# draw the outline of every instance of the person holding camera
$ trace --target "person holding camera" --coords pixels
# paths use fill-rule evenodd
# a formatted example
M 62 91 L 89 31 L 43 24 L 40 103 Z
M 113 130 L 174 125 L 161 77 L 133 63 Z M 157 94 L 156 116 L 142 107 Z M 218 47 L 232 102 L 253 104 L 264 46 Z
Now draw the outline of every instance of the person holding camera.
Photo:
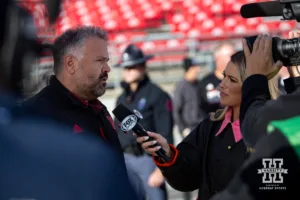
M 269 36 L 259 36 L 254 44 L 252 54 L 249 50 L 245 40 L 243 44 L 247 60 L 248 73 L 249 77 L 244 83 L 243 88 L 243 98 L 241 107 L 249 109 L 241 110 L 241 114 L 245 111 L 244 121 L 245 125 L 242 128 L 243 135 L 247 140 L 247 144 L 253 146 L 255 150 L 239 171 L 228 185 L 226 189 L 213 197 L 212 200 L 234 200 L 245 199 L 249 200 L 260 199 L 291 199 L 298 194 L 298 187 L 297 183 L 300 177 L 300 156 L 299 152 L 300 146 L 300 140 L 299 125 L 300 121 L 298 105 L 299 97 L 299 74 L 296 66 L 288 67 L 290 78 L 285 80 L 285 89 L 288 94 L 280 97 L 275 101 L 269 99 L 269 93 L 266 89 L 267 84 L 266 80 L 275 74 L 281 67 L 283 63 L 278 62 L 274 65 L 272 53 L 272 38 Z M 258 173 L 259 169 L 269 167 L 281 169 L 281 173 L 266 174 Z M 300 31 L 292 31 L 288 34 L 290 38 L 298 38 L 300 35 Z M 268 188 L 265 182 L 270 182 Z M 248 102 L 247 107 L 243 103 Z M 260 118 L 253 118 L 258 115 Z
M 291 77 L 285 80 L 285 89 L 288 95 L 283 95 L 275 101 L 272 101 L 268 87 L 268 79 L 276 75 L 283 65 L 279 60 L 274 64 L 272 53 L 272 37 L 264 35 L 260 35 L 256 40 L 253 46 L 253 50 L 251 53 L 245 40 L 243 43 L 247 65 L 246 70 L 247 78 L 243 84 L 242 89 L 242 100 L 240 114 L 241 127 L 244 140 L 247 146 L 251 148 L 255 145 L 259 138 L 267 132 L 267 126 L 270 121 L 286 119 L 300 114 L 300 109 L 298 101 L 300 98 L 299 87 L 300 89 L 300 75 L 297 69 L 297 66 L 288 66 L 287 68 Z M 289 38 L 295 38 L 300 37 L 300 31 L 294 31 L 289 33 Z
M 206 118 L 177 146 L 177 148 L 167 143 L 166 139 L 159 134 L 151 132 L 147 132 L 149 136 L 154 138 L 155 141 L 145 142 L 149 137 L 138 137 L 137 141 L 142 144 L 143 149 L 148 153 L 153 155 L 153 158 L 156 164 L 160 169 L 170 185 L 177 190 L 186 192 L 198 189 L 198 198 L 202 200 L 208 199 L 215 194 L 224 189 L 248 156 L 251 149 L 247 149 L 242 139 L 242 135 L 240 131 L 239 116 L 241 97 L 241 86 L 245 78 L 246 65 L 244 53 L 239 51 L 232 56 L 223 73 L 224 77 L 220 85 L 221 91 L 221 103 L 225 108 L 217 111 Z M 162 162 L 157 156 L 155 152 L 162 147 L 171 158 L 171 162 Z M 273 98 L 276 98 L 278 94 L 275 93 L 275 84 L 272 79 L 269 86 Z M 159 143 L 158 147 L 151 147 L 154 143 Z

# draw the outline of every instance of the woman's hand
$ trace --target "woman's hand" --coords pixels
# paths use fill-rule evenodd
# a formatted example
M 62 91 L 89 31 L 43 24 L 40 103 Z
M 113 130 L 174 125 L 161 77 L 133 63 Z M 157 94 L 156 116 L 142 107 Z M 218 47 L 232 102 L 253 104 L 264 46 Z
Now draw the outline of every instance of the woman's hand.
M 148 153 L 152 155 L 157 156 L 157 155 L 155 152 L 161 148 L 163 148 L 166 152 L 167 156 L 171 157 L 171 150 L 167 141 L 164 137 L 159 134 L 152 132 L 147 132 L 148 135 L 154 139 L 154 140 L 146 142 L 149 138 L 148 136 L 138 137 L 137 137 L 136 141 L 141 144 L 142 148 Z M 158 146 L 154 147 L 150 147 L 155 144 L 158 143 Z M 136 134 L 133 135 L 137 136 Z

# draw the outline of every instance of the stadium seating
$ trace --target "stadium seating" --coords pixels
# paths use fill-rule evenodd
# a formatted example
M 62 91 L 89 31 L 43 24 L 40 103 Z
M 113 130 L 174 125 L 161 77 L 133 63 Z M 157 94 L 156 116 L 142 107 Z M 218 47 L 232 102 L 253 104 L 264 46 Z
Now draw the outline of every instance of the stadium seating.
M 293 29 L 296 25 L 296 21 L 267 21 L 261 18 L 244 19 L 239 15 L 240 7 L 246 3 L 256 2 L 258 0 L 64 0 L 61 8 L 61 12 L 58 20 L 55 26 L 56 35 L 60 34 L 69 28 L 75 27 L 79 25 L 94 25 L 102 27 L 108 31 L 112 42 L 117 43 L 119 53 L 123 50 L 125 45 L 137 38 L 147 35 L 147 30 L 160 27 L 163 25 L 168 25 L 170 35 L 178 33 L 183 34 L 185 38 L 192 38 L 202 40 L 209 40 L 239 37 L 246 35 L 267 32 L 284 32 Z M 167 39 L 169 40 L 147 41 L 137 43 L 142 49 L 148 52 L 156 51 L 177 50 L 185 50 L 186 44 L 180 39 Z M 42 30 L 46 30 L 49 25 L 45 17 L 45 7 L 40 3 L 26 1 L 21 4 L 34 14 L 36 25 Z

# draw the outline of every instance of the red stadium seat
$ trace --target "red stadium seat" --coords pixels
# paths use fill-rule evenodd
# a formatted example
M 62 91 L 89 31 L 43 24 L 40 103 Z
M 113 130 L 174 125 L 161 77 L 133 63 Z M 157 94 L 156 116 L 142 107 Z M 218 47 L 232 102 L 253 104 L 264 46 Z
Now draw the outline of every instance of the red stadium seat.
M 239 13 L 241 6 L 246 3 L 257 2 L 262 0 L 184 0 L 180 1 L 170 0 L 117 0 L 113 1 L 107 0 L 91 0 L 87 1 L 79 0 L 64 0 L 61 9 L 60 15 L 55 25 L 56 33 L 60 34 L 69 28 L 73 28 L 79 25 L 94 25 L 102 27 L 109 32 L 110 42 L 119 44 L 118 49 L 120 52 L 131 42 L 144 37 L 149 28 L 159 28 L 163 23 L 168 24 L 163 28 L 169 28 L 170 33 L 179 33 L 189 38 L 209 39 L 214 38 L 236 37 L 246 35 L 272 32 L 281 33 L 285 33 L 297 27 L 295 21 L 268 21 L 261 18 L 243 19 Z M 151 41 L 141 42 L 137 44 L 146 52 L 171 50 L 172 51 L 183 50 L 187 48 L 183 40 L 173 39 L 162 41 Z M 45 35 L 43 31 L 45 27 L 49 26 L 48 21 L 45 17 L 46 10 L 44 5 L 38 2 L 20 1 L 19 3 L 28 10 L 34 14 L 34 20 L 36 24 L 40 29 L 40 33 Z M 166 30 L 160 29 L 165 32 Z

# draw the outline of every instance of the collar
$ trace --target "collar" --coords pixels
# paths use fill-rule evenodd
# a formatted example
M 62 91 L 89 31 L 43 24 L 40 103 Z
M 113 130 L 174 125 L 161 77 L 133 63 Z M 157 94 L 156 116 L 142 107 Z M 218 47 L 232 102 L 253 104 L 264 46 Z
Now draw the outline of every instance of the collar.
M 139 81 L 137 91 L 143 86 L 150 82 L 150 80 L 148 76 L 149 75 L 145 75 L 144 79 L 143 79 Z M 124 81 L 121 82 L 121 87 L 125 90 L 126 94 L 127 94 L 131 93 L 130 89 L 129 84 Z
M 88 101 L 82 99 L 73 93 L 70 92 L 74 98 L 75 98 L 79 101 L 86 107 L 88 107 L 89 103 Z
M 83 106 L 86 107 L 90 106 L 92 108 L 97 111 L 101 111 L 104 106 L 101 101 L 97 99 L 88 101 L 84 100 L 77 96 L 73 93 L 71 93 L 73 97 L 77 99 L 79 101 L 80 101 Z
M 219 130 L 216 135 L 217 136 L 225 129 L 228 124 L 231 124 L 232 129 L 234 136 L 235 141 L 236 143 L 240 141 L 242 138 L 242 136 L 240 128 L 240 121 L 238 120 L 233 121 L 235 122 L 231 122 L 232 113 L 232 109 L 230 109 L 226 112 L 225 117 Z

